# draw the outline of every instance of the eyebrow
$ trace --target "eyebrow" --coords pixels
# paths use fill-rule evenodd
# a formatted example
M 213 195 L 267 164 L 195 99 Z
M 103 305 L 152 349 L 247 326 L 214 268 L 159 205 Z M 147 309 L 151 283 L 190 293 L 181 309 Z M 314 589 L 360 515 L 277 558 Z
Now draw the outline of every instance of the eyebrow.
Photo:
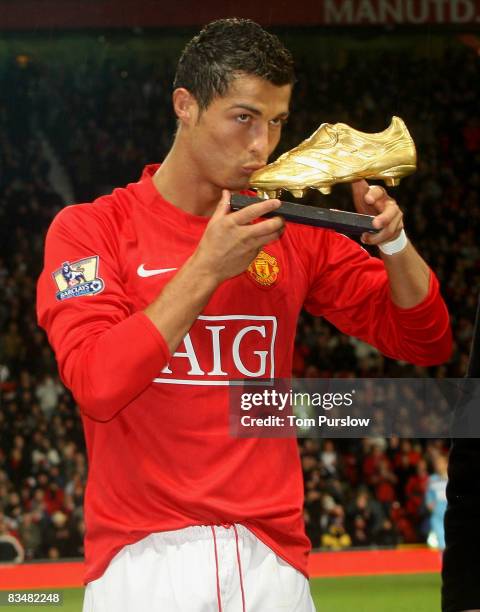
M 260 110 L 254 107 L 247 104 L 239 103 L 241 104 L 235 104 L 228 108 L 228 110 L 237 109 L 242 109 L 247 110 L 253 114 L 257 116 L 261 116 L 262 114 Z M 289 115 L 289 111 L 285 111 L 278 114 L 277 117 L 286 117 Z

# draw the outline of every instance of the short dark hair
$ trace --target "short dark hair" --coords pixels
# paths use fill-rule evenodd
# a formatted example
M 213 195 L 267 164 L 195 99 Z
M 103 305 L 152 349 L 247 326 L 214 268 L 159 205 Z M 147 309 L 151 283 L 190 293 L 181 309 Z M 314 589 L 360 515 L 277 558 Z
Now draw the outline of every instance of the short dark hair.
M 225 95 L 232 81 L 242 73 L 261 77 L 278 86 L 292 84 L 295 80 L 293 60 L 291 53 L 287 50 L 276 36 L 266 31 L 258 24 L 248 19 L 229 18 L 214 21 L 205 26 L 186 46 L 179 60 L 174 81 L 174 88 L 185 87 L 195 98 L 200 108 L 206 109 L 214 97 Z

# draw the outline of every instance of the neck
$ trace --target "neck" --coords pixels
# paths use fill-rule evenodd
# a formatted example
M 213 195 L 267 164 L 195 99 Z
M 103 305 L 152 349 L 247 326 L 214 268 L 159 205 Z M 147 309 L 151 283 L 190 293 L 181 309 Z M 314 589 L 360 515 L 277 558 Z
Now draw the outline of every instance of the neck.
M 154 186 L 166 200 L 175 206 L 191 214 L 201 216 L 210 216 L 214 211 L 221 197 L 222 189 L 205 179 L 194 165 L 185 148 L 178 145 L 176 139 L 171 150 L 153 177 Z

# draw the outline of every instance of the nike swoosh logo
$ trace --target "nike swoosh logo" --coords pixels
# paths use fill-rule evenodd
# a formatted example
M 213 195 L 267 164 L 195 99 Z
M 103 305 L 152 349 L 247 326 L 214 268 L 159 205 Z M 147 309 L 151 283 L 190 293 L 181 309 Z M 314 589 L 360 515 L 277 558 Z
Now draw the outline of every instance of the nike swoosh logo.
M 176 267 L 172 268 L 156 269 L 150 269 L 152 270 L 145 269 L 143 262 L 137 269 L 137 273 L 140 277 L 145 278 L 151 277 L 152 276 L 166 273 L 172 271 L 177 270 L 177 268 Z

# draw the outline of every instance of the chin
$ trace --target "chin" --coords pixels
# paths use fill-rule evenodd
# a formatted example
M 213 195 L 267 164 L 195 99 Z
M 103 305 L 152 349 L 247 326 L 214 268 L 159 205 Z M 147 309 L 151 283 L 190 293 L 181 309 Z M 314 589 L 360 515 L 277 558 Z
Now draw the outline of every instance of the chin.
M 230 191 L 239 191 L 246 190 L 250 188 L 249 183 L 249 179 L 248 177 L 245 177 L 234 180 L 234 179 L 230 180 L 224 188 L 229 190 Z

